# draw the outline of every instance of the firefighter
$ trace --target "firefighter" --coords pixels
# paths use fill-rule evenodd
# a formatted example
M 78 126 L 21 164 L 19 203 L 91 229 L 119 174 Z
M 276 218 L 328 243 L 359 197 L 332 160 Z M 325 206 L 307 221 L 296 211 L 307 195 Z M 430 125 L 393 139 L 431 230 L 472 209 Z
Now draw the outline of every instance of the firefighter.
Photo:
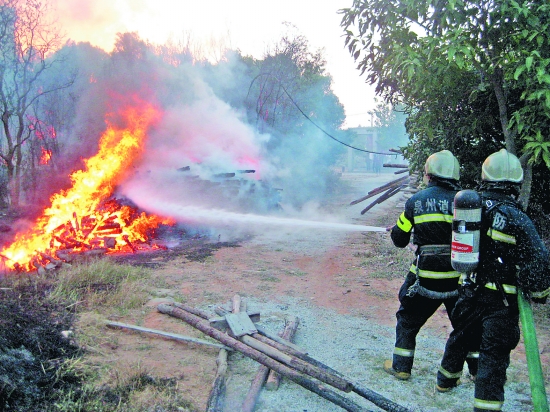
M 523 178 L 523 170 L 517 157 L 503 149 L 487 157 L 482 166 L 482 183 L 480 189 L 483 207 L 482 217 L 479 261 L 475 273 L 470 274 L 459 289 L 459 299 L 451 316 L 453 326 L 437 376 L 437 389 L 448 390 L 456 385 L 461 374 L 468 346 L 474 341 L 480 342 L 478 371 L 475 380 L 474 411 L 501 411 L 504 400 L 504 387 L 511 350 L 515 348 L 520 339 L 519 314 L 517 299 L 518 289 L 527 292 L 534 303 L 545 303 L 550 292 L 549 253 L 530 219 L 516 201 Z
M 412 264 L 398 295 L 400 306 L 397 312 L 396 339 L 392 360 L 386 360 L 383 366 L 385 371 L 402 381 L 410 378 L 415 354 L 416 337 L 420 329 L 443 303 L 450 314 L 457 300 L 457 290 L 460 274 L 451 267 L 450 250 L 453 213 L 453 199 L 459 188 L 459 163 L 453 154 L 446 149 L 430 155 L 425 163 L 424 177 L 428 187 L 415 194 L 407 200 L 404 211 L 399 217 L 396 224 L 391 229 L 391 238 L 395 246 L 403 248 L 409 244 L 412 234 L 413 242 L 416 246 L 415 259 Z

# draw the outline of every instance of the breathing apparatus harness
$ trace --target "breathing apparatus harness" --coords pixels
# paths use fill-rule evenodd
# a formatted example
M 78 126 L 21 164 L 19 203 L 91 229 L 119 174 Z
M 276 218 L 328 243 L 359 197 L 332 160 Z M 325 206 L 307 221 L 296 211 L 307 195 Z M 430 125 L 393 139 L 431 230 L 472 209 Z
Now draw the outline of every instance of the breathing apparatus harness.
M 424 245 L 418 247 L 416 251 L 415 272 L 416 280 L 407 290 L 406 297 L 412 297 L 417 294 L 432 299 L 439 299 L 443 300 L 453 298 L 458 296 L 458 291 L 456 290 L 446 292 L 442 292 L 430 290 L 420 285 L 419 266 L 421 258 L 427 256 L 449 256 L 451 252 L 451 245 Z M 430 181 L 439 186 L 441 186 L 450 190 L 460 190 L 461 188 L 456 180 L 433 175 L 429 175 Z
M 451 249 L 450 245 L 426 245 L 422 246 L 418 246 L 415 265 L 415 270 L 416 280 L 407 290 L 406 297 L 412 297 L 417 294 L 430 299 L 450 299 L 458 296 L 458 291 L 456 290 L 445 292 L 440 292 L 427 289 L 420 285 L 419 267 L 420 259 L 425 256 L 450 255 Z
M 456 255 L 452 254 L 452 264 L 455 269 L 463 273 L 462 282 L 462 290 L 466 295 L 470 297 L 474 296 L 479 289 L 481 279 L 478 278 L 476 270 L 480 260 L 488 258 L 486 250 L 480 255 L 479 243 L 482 236 L 486 236 L 494 217 L 494 212 L 500 205 L 506 205 L 519 208 L 519 204 L 512 199 L 505 198 L 497 200 L 489 199 L 485 192 L 479 196 L 479 223 L 470 226 L 474 230 L 478 230 L 477 236 L 473 236 L 472 252 L 470 258 L 469 264 L 465 265 L 456 260 Z M 489 190 L 501 194 L 514 196 L 518 194 L 518 187 L 514 184 L 498 182 L 484 182 L 479 189 L 484 190 Z M 509 306 L 501 280 L 494 271 L 491 275 L 484 274 L 484 282 L 493 284 L 500 293 L 502 297 L 504 305 Z M 455 239 L 457 239 L 458 233 L 464 233 L 464 227 L 460 228 L 460 222 L 456 218 L 457 213 L 456 204 L 457 198 L 460 197 L 460 191 L 455 198 L 455 218 L 453 222 L 453 241 L 452 246 L 453 250 L 458 249 L 455 245 Z M 504 265 L 506 258 L 501 256 L 491 256 L 490 259 Z M 476 193 L 475 191 L 468 191 Z

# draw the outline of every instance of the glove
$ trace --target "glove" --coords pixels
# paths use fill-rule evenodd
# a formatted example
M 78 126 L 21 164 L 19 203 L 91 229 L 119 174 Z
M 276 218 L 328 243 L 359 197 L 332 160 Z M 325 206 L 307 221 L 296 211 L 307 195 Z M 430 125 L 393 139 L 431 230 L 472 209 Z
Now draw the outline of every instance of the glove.
M 534 303 L 541 304 L 545 304 L 547 301 L 548 296 L 543 296 L 545 297 L 531 297 L 531 301 Z

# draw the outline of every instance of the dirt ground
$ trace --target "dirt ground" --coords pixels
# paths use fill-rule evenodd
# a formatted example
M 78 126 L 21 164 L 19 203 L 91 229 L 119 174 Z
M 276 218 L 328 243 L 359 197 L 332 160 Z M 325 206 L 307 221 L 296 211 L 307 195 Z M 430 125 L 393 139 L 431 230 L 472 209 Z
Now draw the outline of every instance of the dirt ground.
M 151 291 L 151 300 L 142 311 L 117 317 L 112 320 L 195 337 L 205 338 L 200 332 L 181 321 L 158 312 L 155 307 L 164 300 L 174 300 L 212 312 L 218 306 L 229 307 L 232 297 L 237 294 L 254 305 L 262 314 L 262 303 L 271 308 L 266 321 L 282 319 L 291 314 L 300 318 L 288 300 L 344 316 L 351 316 L 385 328 L 387 341 L 391 342 L 398 304 L 396 295 L 413 255 L 412 250 L 395 251 L 386 232 L 373 232 L 306 228 L 291 224 L 248 227 L 235 238 L 230 237 L 235 228 L 219 228 L 218 245 L 210 256 L 206 253 L 203 259 L 190 259 L 188 254 L 177 252 L 177 246 L 170 252 L 151 256 L 139 263 L 153 267 L 159 288 Z M 90 345 L 98 365 L 112 364 L 112 375 L 141 368 L 160 378 L 177 378 L 179 390 L 189 399 L 196 410 L 204 410 L 215 375 L 218 349 L 166 339 L 140 333 L 104 328 L 101 339 Z M 396 178 L 393 174 L 343 174 L 343 185 L 331 199 L 307 216 L 317 216 L 320 210 L 329 221 L 384 227 L 393 225 L 402 208 L 405 198 L 401 194 L 361 215 L 361 211 L 372 199 L 350 207 L 350 202 L 364 195 L 371 189 Z M 450 328 L 446 313 L 441 308 L 423 329 L 420 335 L 437 337 L 443 344 Z M 548 326 L 538 330 L 543 365 L 549 365 L 550 342 Z M 253 376 L 247 371 L 231 368 L 232 359 L 243 358 L 232 354 L 229 359 L 231 379 L 247 387 Z M 513 353 L 514 362 L 525 364 L 525 348 L 522 342 Z M 301 344 L 308 346 L 307 328 L 299 328 Z M 518 368 L 515 378 L 527 382 L 526 368 Z M 391 343 L 380 356 L 381 361 L 392 353 Z M 80 322 L 94 323 L 93 315 L 87 314 Z M 296 411 L 307 410 L 300 405 L 296 405 Z M 197 254 L 202 250 L 197 240 Z M 265 407 L 256 410 L 276 410 Z

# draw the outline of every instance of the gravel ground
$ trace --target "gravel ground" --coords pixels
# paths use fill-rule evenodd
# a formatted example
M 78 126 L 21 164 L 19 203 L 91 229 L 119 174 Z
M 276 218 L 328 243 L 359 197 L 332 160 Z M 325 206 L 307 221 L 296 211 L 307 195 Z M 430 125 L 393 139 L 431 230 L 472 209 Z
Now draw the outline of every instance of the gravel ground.
M 351 316 L 345 316 L 316 306 L 306 301 L 289 298 L 279 303 L 247 300 L 249 310 L 262 312 L 262 320 L 259 324 L 274 333 L 284 328 L 284 319 L 290 316 L 299 316 L 300 323 L 294 342 L 308 352 L 309 356 L 333 368 L 354 382 L 412 411 L 433 412 L 440 411 L 459 412 L 472 410 L 474 384 L 464 375 L 462 384 L 451 392 L 443 394 L 436 392 L 434 388 L 437 369 L 444 349 L 445 339 L 427 336 L 421 332 L 417 345 L 417 355 L 411 379 L 407 381 L 398 381 L 384 372 L 381 367 L 384 360 L 390 357 L 394 342 L 394 329 Z M 322 412 L 343 410 L 332 403 L 287 379 L 283 379 L 278 391 L 262 390 L 255 411 L 270 412 Z M 238 353 L 232 353 L 229 359 L 230 368 L 225 411 L 230 412 L 238 411 L 259 364 Z M 509 382 L 506 387 L 506 399 L 504 411 L 532 411 L 529 383 L 525 381 L 518 382 L 513 378 L 518 368 L 526 368 L 525 364 L 512 363 L 509 369 Z M 368 411 L 383 411 L 376 405 L 354 393 L 346 393 L 333 389 L 339 394 L 351 400 Z
M 435 391 L 435 378 L 443 352 L 449 329 L 441 328 L 441 320 L 446 321 L 446 313 L 437 313 L 440 323 L 428 323 L 421 331 L 417 340 L 417 356 L 410 381 L 399 381 L 382 370 L 383 361 L 391 357 L 395 335 L 395 323 L 389 325 L 388 318 L 397 308 L 397 289 L 387 290 L 382 282 L 371 296 L 361 291 L 360 273 L 366 269 L 356 266 L 339 269 L 337 274 L 343 278 L 355 274 L 354 290 L 345 299 L 364 299 L 360 303 L 361 311 L 347 307 L 349 314 L 344 315 L 336 310 L 342 308 L 322 306 L 322 298 L 340 294 L 339 302 L 343 302 L 338 285 L 315 281 L 331 263 L 327 258 L 336 246 L 346 244 L 348 249 L 339 249 L 349 257 L 361 251 L 361 236 L 357 233 L 355 239 L 344 232 L 289 227 L 289 229 L 273 231 L 263 229 L 243 243 L 240 248 L 221 251 L 210 261 L 203 263 L 185 263 L 186 284 L 179 286 L 192 300 L 206 287 L 209 292 L 227 298 L 238 292 L 246 302 L 249 311 L 259 311 L 262 315 L 260 325 L 275 334 L 284 329 L 285 319 L 296 316 L 300 322 L 294 341 L 312 357 L 336 370 L 352 381 L 411 411 L 433 412 L 438 411 L 455 412 L 472 411 L 474 384 L 465 375 L 461 385 L 448 393 L 442 394 Z M 287 379 L 283 379 L 278 391 L 262 390 L 255 408 L 255 412 L 329 412 L 343 409 Z M 225 412 L 239 411 L 260 364 L 235 351 L 229 355 Z M 508 371 L 504 412 L 533 411 L 525 361 L 520 352 L 516 352 Z M 362 203 L 348 208 L 349 201 L 392 178 L 392 174 L 373 179 L 352 175 L 345 177 L 353 192 L 332 206 L 329 213 L 340 216 L 342 222 L 362 225 L 373 224 L 366 215 L 361 217 Z M 366 411 L 382 411 L 376 405 L 354 393 L 346 393 L 333 389 L 338 394 L 354 402 Z M 301 277 L 289 278 L 285 275 L 288 261 L 296 271 L 301 258 L 305 261 L 317 260 L 317 265 L 306 266 Z M 383 209 L 391 207 L 402 208 L 396 198 L 392 205 L 376 206 L 384 221 L 393 224 L 395 210 Z M 269 283 L 252 277 L 251 273 L 276 275 L 286 280 L 270 284 L 268 289 L 259 289 Z M 380 302 L 368 301 L 379 294 L 384 298 L 382 312 L 386 314 L 386 322 L 376 321 Z M 213 313 L 215 307 L 201 307 Z M 206 285 L 201 280 L 207 277 L 210 283 Z M 541 349 L 548 346 L 542 341 Z

